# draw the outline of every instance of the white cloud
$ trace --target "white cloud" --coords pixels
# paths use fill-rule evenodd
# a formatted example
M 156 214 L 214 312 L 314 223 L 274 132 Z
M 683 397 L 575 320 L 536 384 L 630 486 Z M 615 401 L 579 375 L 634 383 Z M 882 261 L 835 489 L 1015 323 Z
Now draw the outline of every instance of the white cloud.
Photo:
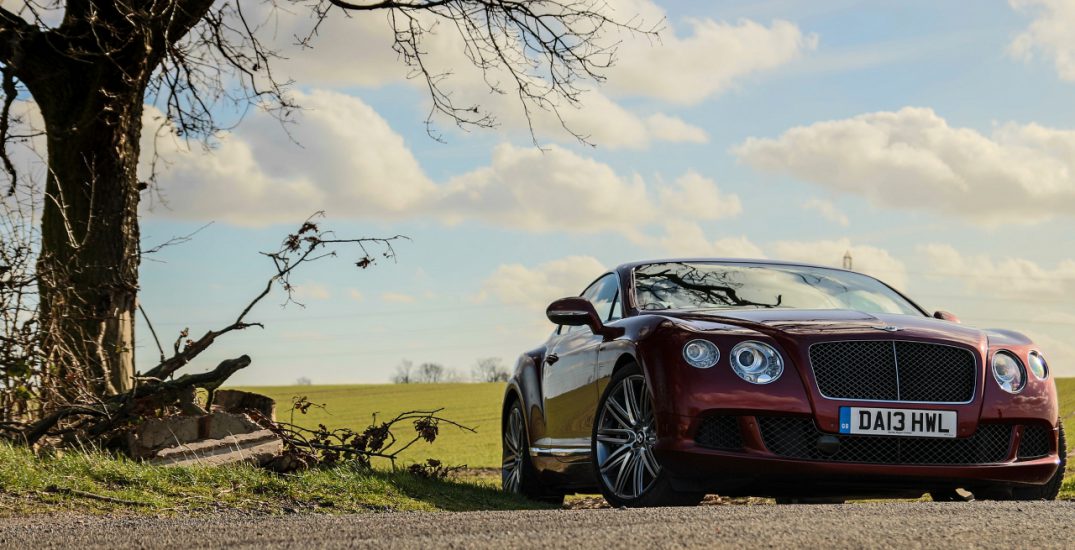
M 689 171 L 677 178 L 673 185 L 659 189 L 660 204 L 665 214 L 702 220 L 710 220 L 737 216 L 742 210 L 740 199 L 735 195 L 726 195 L 721 193 L 715 182 L 693 171 Z
M 645 183 L 639 178 L 623 179 L 609 166 L 556 146 L 550 146 L 546 151 L 503 144 L 495 148 L 491 165 L 451 178 L 430 202 L 430 210 L 439 211 L 450 223 L 478 218 L 497 224 L 535 231 L 559 229 L 578 231 L 622 230 L 630 232 L 638 222 L 648 220 L 653 214 Z
M 707 143 L 709 138 L 704 129 L 692 125 L 677 117 L 658 113 L 647 117 L 646 123 L 650 132 L 655 139 L 670 142 L 699 143 Z
M 1032 59 L 1036 53 L 1051 59 L 1060 78 L 1069 81 L 1075 81 L 1075 35 L 1070 30 L 1075 27 L 1075 2 L 1068 0 L 1008 0 L 1011 7 L 1017 11 L 1034 14 L 1035 18 L 1026 30 L 1015 37 L 1009 46 L 1009 51 L 1013 56 L 1028 61 Z
M 706 220 L 734 216 L 742 209 L 737 195 L 722 193 L 714 182 L 690 171 L 670 183 L 649 184 L 639 176 L 620 176 L 608 165 L 553 144 L 542 150 L 503 144 L 493 148 L 491 163 L 436 184 L 427 176 L 403 140 L 373 109 L 356 97 L 316 90 L 299 95 L 304 106 L 299 122 L 289 129 L 297 144 L 266 114 L 256 113 L 236 131 L 223 137 L 216 151 L 186 150 L 174 135 L 158 139 L 158 151 L 168 163 L 161 165 L 160 190 L 166 204 L 144 203 L 153 216 L 200 220 L 209 219 L 244 225 L 294 223 L 321 209 L 334 217 L 372 219 L 431 219 L 447 223 L 475 221 L 527 231 L 618 232 L 637 239 L 642 224 L 655 223 L 666 216 L 688 216 Z M 145 131 L 143 147 L 151 147 L 153 131 Z M 149 155 L 145 155 L 142 173 L 147 173 Z M 146 117 L 150 122 L 158 112 L 149 109 Z
M 847 216 L 835 206 L 832 202 L 823 199 L 813 198 L 805 202 L 802 207 L 807 210 L 811 210 L 816 212 L 827 220 L 845 227 L 849 226 L 850 222 Z
M 295 298 L 300 301 L 307 300 L 328 300 L 331 296 L 331 291 L 325 286 L 318 283 L 307 283 L 293 286 L 293 293 Z
M 935 210 L 986 225 L 1038 222 L 1051 216 L 1072 216 L 1075 207 L 1075 131 L 1052 129 L 1033 124 L 1000 126 L 990 138 L 972 129 L 952 127 L 930 109 L 908 107 L 896 112 L 880 112 L 790 129 L 776 139 L 751 138 L 732 150 L 742 160 L 760 170 L 781 173 L 822 186 L 828 190 L 864 196 L 876 205 L 902 208 Z
M 952 246 L 943 244 L 929 244 L 919 248 L 925 257 L 924 265 L 930 266 L 928 274 L 933 277 L 946 277 L 962 281 L 968 288 L 976 291 L 987 292 L 989 296 L 1013 296 L 1045 299 L 1065 298 L 1075 294 L 1075 260 L 1069 259 L 1061 261 L 1052 268 L 1043 267 L 1030 260 L 1012 257 L 997 259 L 984 255 L 963 255 Z
M 407 304 L 415 303 L 417 299 L 413 296 L 408 294 L 395 292 L 385 292 L 380 295 L 381 300 L 386 303 Z
M 744 236 L 726 237 L 712 240 L 698 224 L 680 220 L 673 220 L 665 224 L 665 233 L 657 242 L 664 254 L 671 256 L 691 257 L 751 258 L 756 259 L 765 258 L 764 252 Z
M 848 238 L 834 240 L 804 241 L 779 241 L 767 248 L 774 258 L 833 267 L 842 267 L 844 255 L 849 251 L 852 256 L 854 271 L 861 272 L 879 279 L 899 290 L 906 290 L 908 278 L 906 265 L 886 250 L 868 245 L 856 245 Z
M 603 264 L 594 258 L 587 256 L 572 256 L 550 261 L 534 267 L 528 267 L 521 264 L 507 264 L 499 266 L 483 283 L 480 299 L 491 297 L 502 303 L 522 306 L 536 311 L 543 310 L 554 300 L 569 296 L 576 296 L 591 282 L 606 271 Z
M 645 148 L 654 140 L 705 142 L 705 132 L 662 113 L 644 120 L 609 97 L 606 92 L 620 96 L 644 97 L 684 104 L 696 103 L 728 89 L 744 77 L 785 65 L 816 46 L 816 36 L 805 36 L 794 24 L 778 20 L 767 26 L 747 19 L 732 23 L 707 19 L 690 19 L 685 22 L 690 32 L 682 33 L 667 21 L 658 41 L 639 33 L 607 32 L 598 41 L 598 48 L 619 45 L 618 64 L 607 72 L 607 80 L 600 90 L 590 89 L 587 83 L 579 82 L 581 109 L 563 108 L 560 114 L 572 130 L 606 148 Z M 375 13 L 330 17 L 320 26 L 309 50 L 296 46 L 296 37 L 308 34 L 314 23 L 308 10 L 276 10 L 266 27 L 275 29 L 273 45 L 286 58 L 278 64 L 277 73 L 308 86 L 340 88 L 352 86 L 377 87 L 404 82 L 425 94 L 425 81 L 412 76 L 392 48 L 393 32 L 386 16 Z M 530 127 L 514 93 L 510 93 L 512 76 L 494 69 L 483 75 L 466 56 L 466 46 L 453 25 L 422 12 L 413 14 L 421 24 L 433 30 L 423 35 L 424 62 L 432 74 L 449 74 L 439 82 L 458 106 L 480 105 L 511 132 L 528 132 Z M 660 23 L 667 14 L 651 0 L 610 0 L 606 5 L 613 18 L 646 27 Z M 560 117 L 539 109 L 531 113 L 533 126 L 543 140 L 574 140 L 562 129 Z M 488 83 L 493 83 L 509 93 L 490 93 Z M 603 1 L 594 8 L 606 9 Z
M 358 98 L 334 92 L 316 90 L 295 95 L 305 109 L 298 114 L 298 123 L 287 127 L 297 144 L 291 141 L 275 119 L 261 112 L 250 116 L 235 132 L 222 136 L 217 150 L 187 149 L 181 141 L 167 134 L 157 140 L 158 151 L 168 164 L 162 165 L 161 189 L 167 208 L 155 207 L 156 216 L 222 220 L 245 225 L 300 221 L 316 210 L 330 209 L 345 216 L 385 218 L 399 215 L 433 192 L 434 187 L 404 142 L 375 111 Z M 143 150 L 152 150 L 153 131 L 143 132 Z M 143 155 L 142 174 L 146 173 L 151 155 Z M 146 120 L 158 114 L 147 108 Z
M 348 289 L 348 297 L 352 300 L 356 302 L 360 302 L 364 301 L 365 297 L 363 293 L 356 289 L 350 288 L 352 289 Z
M 695 104 L 727 90 L 744 77 L 779 67 L 799 58 L 806 52 L 815 49 L 818 41 L 816 35 L 806 35 L 792 22 L 777 20 L 767 26 L 744 18 L 734 23 L 705 18 L 686 19 L 689 32 L 681 34 L 670 22 L 656 45 L 639 39 L 625 41 L 619 52 L 619 62 L 610 72 L 608 84 L 614 94 L 655 98 L 679 104 Z M 641 13 L 653 10 L 645 9 L 651 2 L 637 2 Z M 619 13 L 628 13 L 630 9 L 620 9 Z

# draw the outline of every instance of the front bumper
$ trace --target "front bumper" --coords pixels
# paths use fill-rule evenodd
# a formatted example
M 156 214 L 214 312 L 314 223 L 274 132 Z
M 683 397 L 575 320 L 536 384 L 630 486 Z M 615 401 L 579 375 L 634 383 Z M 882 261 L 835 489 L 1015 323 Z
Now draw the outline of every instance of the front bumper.
M 671 437 L 661 437 L 655 448 L 658 459 L 684 490 L 703 490 L 730 496 L 741 495 L 769 496 L 824 495 L 918 496 L 927 491 L 952 488 L 1041 485 L 1055 474 L 1059 464 L 1056 427 L 1042 424 L 1033 425 L 1040 435 L 1044 433 L 1047 443 L 1030 454 L 1030 425 L 1011 423 L 992 426 L 992 434 L 1005 433 L 1005 439 L 982 443 L 977 440 L 978 432 L 967 438 L 934 443 L 917 438 L 904 438 L 887 446 L 874 443 L 889 443 L 874 436 L 838 436 L 845 446 L 870 444 L 865 454 L 841 453 L 830 448 L 819 451 L 775 444 L 771 433 L 766 433 L 762 422 L 775 418 L 746 414 L 732 416 L 739 435 L 699 441 L 699 429 L 707 416 L 665 418 L 663 424 L 675 428 Z M 891 451 L 901 444 L 911 450 L 903 458 Z M 831 445 L 837 435 L 817 431 Z M 963 455 L 954 455 L 942 445 L 962 450 Z M 981 423 L 980 430 L 990 427 Z

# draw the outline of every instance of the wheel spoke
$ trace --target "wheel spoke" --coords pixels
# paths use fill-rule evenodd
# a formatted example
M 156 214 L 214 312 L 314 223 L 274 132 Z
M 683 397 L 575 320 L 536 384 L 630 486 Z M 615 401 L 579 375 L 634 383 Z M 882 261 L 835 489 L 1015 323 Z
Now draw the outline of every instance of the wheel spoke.
M 601 442 L 610 443 L 618 445 L 622 445 L 629 444 L 633 439 L 633 431 L 628 429 L 612 428 L 599 429 L 597 435 L 597 440 Z
M 660 472 L 660 468 L 652 454 L 652 450 L 648 448 L 644 448 L 642 453 L 644 466 L 649 472 L 652 477 L 656 478 Z
M 519 492 L 519 488 L 521 487 L 521 472 L 520 468 L 516 467 L 512 471 L 509 475 L 509 486 L 512 492 Z
M 630 496 L 624 494 L 624 487 L 632 469 L 633 460 L 636 456 L 630 452 L 622 462 L 617 474 L 614 486 L 614 492 L 620 495 Z
M 627 416 L 633 425 L 639 421 L 639 409 L 636 396 L 633 387 L 632 380 L 629 378 L 623 382 L 623 392 L 625 396 L 625 401 Z
M 646 469 L 644 457 L 645 451 L 644 449 L 638 449 L 638 455 L 635 461 L 633 474 L 634 480 L 635 494 L 640 496 L 643 492 L 644 486 L 644 474 Z
M 625 428 L 632 428 L 633 424 L 627 411 L 615 400 L 614 395 L 610 395 L 606 403 L 606 410 L 610 412 L 613 419 Z
M 608 456 L 604 463 L 600 465 L 600 468 L 603 473 L 606 473 L 629 456 L 631 448 L 630 445 L 623 445 L 619 447 Z

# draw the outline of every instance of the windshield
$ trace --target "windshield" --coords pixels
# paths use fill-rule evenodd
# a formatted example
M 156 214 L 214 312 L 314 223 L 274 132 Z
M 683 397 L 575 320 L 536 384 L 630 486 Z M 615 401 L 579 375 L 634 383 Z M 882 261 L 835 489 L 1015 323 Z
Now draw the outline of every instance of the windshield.
M 875 313 L 922 315 L 921 311 L 906 299 L 877 280 L 856 273 L 831 269 L 800 266 L 671 262 L 644 265 L 634 268 L 634 280 L 638 308 L 642 310 L 693 309 L 797 308 L 804 309 L 846 309 Z

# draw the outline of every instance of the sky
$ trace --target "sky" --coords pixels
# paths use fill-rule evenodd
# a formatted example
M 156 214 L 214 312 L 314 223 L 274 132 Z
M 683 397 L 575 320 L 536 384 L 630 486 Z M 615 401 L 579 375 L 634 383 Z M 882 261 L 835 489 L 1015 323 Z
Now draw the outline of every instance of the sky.
M 711 2 L 620 0 L 610 2 L 613 15 L 661 24 L 660 41 L 621 35 L 618 62 L 565 119 L 593 145 L 578 142 L 548 115 L 538 115 L 532 137 L 512 97 L 490 94 L 461 56 L 459 40 L 443 25 L 427 41 L 431 61 L 454 72 L 447 83 L 460 102 L 477 101 L 498 116 L 496 129 L 463 131 L 442 120 L 437 124 L 443 143 L 427 136 L 428 95 L 396 58 L 385 17 L 381 13 L 331 18 L 307 51 L 292 47 L 290 37 L 310 23 L 300 12 L 272 20 L 272 39 L 286 56 L 277 71 L 295 80 L 291 94 L 304 109 L 286 129 L 266 113 L 251 111 L 209 151 L 167 139 L 158 192 L 143 203 L 143 249 L 204 227 L 190 242 L 155 253 L 143 262 L 141 302 L 166 347 L 185 326 L 196 336 L 229 323 L 273 271 L 264 255 L 314 211 L 326 212 L 321 225 L 345 237 L 406 235 L 394 259 L 359 271 L 349 250 L 295 274 L 298 307 L 277 290 L 250 315 L 265 326 L 228 335 L 197 359 L 196 371 L 246 352 L 254 364 L 232 377 L 233 384 L 290 384 L 302 376 L 320 384 L 386 382 L 400 361 L 438 362 L 467 375 L 479 357 L 502 357 L 510 365 L 520 353 L 541 345 L 552 327 L 542 312 L 551 299 L 578 294 L 591 280 L 623 261 L 674 256 L 766 257 L 838 266 L 849 250 L 856 269 L 884 279 L 929 309 L 951 310 L 968 325 L 1022 330 L 1037 340 L 1057 376 L 1075 376 L 1075 33 L 1075 0 L 950 1 Z M 159 355 L 142 321 L 136 359 L 144 371 Z

